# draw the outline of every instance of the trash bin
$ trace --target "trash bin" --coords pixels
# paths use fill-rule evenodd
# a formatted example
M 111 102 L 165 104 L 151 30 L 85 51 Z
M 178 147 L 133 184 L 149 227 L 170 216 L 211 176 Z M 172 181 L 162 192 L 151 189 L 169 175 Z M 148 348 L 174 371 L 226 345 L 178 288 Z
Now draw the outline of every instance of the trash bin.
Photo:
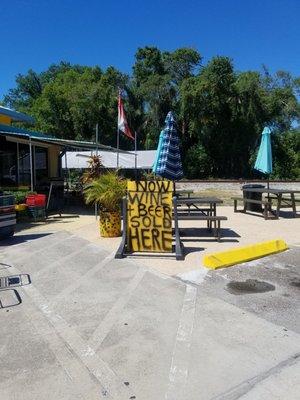
M 261 201 L 262 199 L 262 193 L 258 192 L 246 191 L 244 191 L 244 189 L 258 188 L 262 188 L 266 187 L 264 185 L 256 184 L 245 184 L 247 185 L 243 185 L 242 189 L 243 189 L 243 197 L 247 199 L 257 200 Z M 248 202 L 246 204 L 246 210 L 256 212 L 262 212 L 262 208 L 261 204 L 257 204 Z

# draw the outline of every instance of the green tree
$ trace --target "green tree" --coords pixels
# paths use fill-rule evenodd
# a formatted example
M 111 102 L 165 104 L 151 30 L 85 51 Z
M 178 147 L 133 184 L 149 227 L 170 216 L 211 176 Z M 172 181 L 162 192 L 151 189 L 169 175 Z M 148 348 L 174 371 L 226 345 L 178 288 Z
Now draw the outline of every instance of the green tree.
M 300 130 L 293 130 L 282 133 L 277 132 L 277 133 L 272 135 L 273 155 L 273 166 L 274 164 L 273 172 L 271 178 L 280 179 L 299 179 L 300 175 Z
M 26 112 L 31 107 L 33 103 L 42 93 L 43 89 L 47 83 L 53 81 L 58 74 L 70 70 L 74 70 L 79 72 L 84 70 L 83 66 L 76 65 L 72 65 L 67 62 L 62 61 L 58 64 L 52 64 L 46 71 L 39 73 L 36 72 L 31 69 L 24 75 L 19 73 L 16 78 L 16 86 L 14 89 L 10 89 L 8 93 L 4 98 L 4 103 L 10 107 L 20 111 Z
M 101 143 L 116 146 L 118 88 L 123 89 L 123 98 L 130 128 L 138 134 L 138 149 L 154 149 L 157 145 L 160 131 L 164 125 L 165 115 L 171 110 L 176 113 L 186 176 L 195 178 L 220 177 L 250 177 L 254 175 L 253 163 L 260 141 L 260 136 L 264 126 L 270 126 L 273 132 L 274 177 L 299 177 L 299 132 L 292 128 L 300 121 L 300 77 L 296 78 L 286 71 L 279 71 L 272 75 L 264 65 L 262 72 L 254 71 L 237 72 L 231 59 L 227 57 L 214 57 L 204 66 L 199 51 L 189 48 L 180 48 L 173 51 L 162 51 L 156 47 L 147 46 L 137 50 L 131 78 L 112 67 L 102 70 L 98 67 L 90 67 L 61 62 L 40 73 L 30 70 L 26 74 L 17 76 L 15 88 L 10 90 L 4 98 L 4 104 L 34 116 L 36 120 L 35 128 L 63 138 L 94 140 L 96 126 L 98 122 Z M 121 134 L 121 148 L 133 150 L 133 143 Z
M 185 48 L 178 49 L 173 52 L 161 52 L 157 47 L 147 47 L 143 48 L 139 48 L 136 54 L 136 60 L 133 69 L 132 89 L 139 101 L 140 109 L 140 115 L 143 115 L 144 144 L 145 148 L 152 148 L 157 145 L 159 135 L 160 131 L 163 126 L 166 115 L 170 110 L 179 111 L 179 87 L 184 80 L 193 75 L 199 65 L 201 58 L 199 54 L 196 50 Z
M 102 143 L 115 146 L 116 142 L 117 101 L 118 89 L 126 86 L 129 78 L 111 66 L 104 72 L 98 67 L 72 66 L 66 62 L 58 65 L 53 65 L 46 71 L 39 75 L 31 71 L 20 80 L 17 80 L 17 87 L 6 96 L 5 102 L 35 117 L 36 121 L 35 129 L 69 139 L 78 139 L 94 140 L 96 123 L 99 123 L 100 139 Z M 39 93 L 32 91 L 33 73 L 40 84 Z M 31 91 L 24 89 L 24 82 L 30 82 Z M 121 138 L 124 146 L 131 147 L 127 139 Z M 22 104 L 19 108 L 15 106 Z
M 209 170 L 214 177 L 247 177 L 254 173 L 251 156 L 259 144 L 260 135 L 264 126 L 268 125 L 280 133 L 290 128 L 295 120 L 299 117 L 299 105 L 295 94 L 296 82 L 289 74 L 281 72 L 273 76 L 251 71 L 239 73 L 234 72 L 232 61 L 225 57 L 216 57 L 211 60 L 201 71 L 197 76 L 185 80 L 182 85 L 180 95 L 181 114 L 188 122 L 186 131 L 183 137 L 185 153 L 184 157 L 190 159 L 195 152 L 195 145 L 205 154 L 200 159 L 198 175 L 203 177 L 203 171 Z M 206 168 L 202 168 L 205 161 L 210 164 Z M 193 167 L 193 175 L 198 174 Z

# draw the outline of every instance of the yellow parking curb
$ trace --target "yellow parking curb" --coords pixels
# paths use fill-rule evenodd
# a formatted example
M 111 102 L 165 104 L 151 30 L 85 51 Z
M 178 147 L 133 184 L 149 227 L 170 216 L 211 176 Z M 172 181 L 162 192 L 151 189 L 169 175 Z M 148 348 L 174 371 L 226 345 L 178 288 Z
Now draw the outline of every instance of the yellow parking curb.
M 210 269 L 214 269 L 231 266 L 237 264 L 263 257 L 272 254 L 284 251 L 289 248 L 284 241 L 279 239 L 280 240 L 275 240 L 263 242 L 255 244 L 237 248 L 221 252 L 210 254 L 204 256 L 203 261 L 204 266 Z

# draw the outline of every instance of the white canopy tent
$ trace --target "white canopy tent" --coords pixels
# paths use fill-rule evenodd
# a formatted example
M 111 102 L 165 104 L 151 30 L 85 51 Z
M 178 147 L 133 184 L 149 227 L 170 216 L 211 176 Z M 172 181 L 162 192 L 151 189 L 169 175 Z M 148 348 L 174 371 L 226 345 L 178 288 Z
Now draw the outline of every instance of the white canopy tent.
M 68 151 L 65 153 L 64 160 L 65 161 L 62 166 L 63 168 L 72 169 L 84 169 L 88 167 L 88 157 L 97 154 L 95 150 L 91 151 L 84 151 L 78 152 Z M 137 169 L 142 169 L 147 170 L 152 169 L 154 162 L 155 158 L 156 150 L 147 150 L 145 151 L 137 151 Z M 105 168 L 115 169 L 117 164 L 117 152 L 110 151 L 98 150 L 98 153 Z M 119 153 L 119 168 L 124 169 L 135 169 L 135 152 L 128 152 L 126 153 Z

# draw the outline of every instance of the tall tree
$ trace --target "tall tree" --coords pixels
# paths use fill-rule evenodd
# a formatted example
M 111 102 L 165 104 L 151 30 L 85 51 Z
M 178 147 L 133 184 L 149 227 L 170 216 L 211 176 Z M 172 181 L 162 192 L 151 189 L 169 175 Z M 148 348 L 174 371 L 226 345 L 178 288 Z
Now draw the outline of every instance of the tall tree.
M 95 124 L 99 123 L 100 133 L 100 141 L 105 144 L 116 145 L 117 95 L 119 87 L 123 90 L 125 106 L 129 125 L 138 135 L 138 149 L 152 149 L 156 148 L 160 131 L 163 126 L 166 113 L 171 110 L 177 114 L 178 130 L 181 137 L 183 159 L 186 177 L 247 177 L 253 175 L 253 161 L 255 157 L 262 129 L 266 124 L 273 130 L 274 176 L 279 177 L 299 176 L 299 131 L 293 129 L 300 120 L 300 78 L 295 78 L 287 71 L 279 71 L 272 75 L 264 65 L 262 72 L 254 71 L 236 72 L 231 58 L 225 57 L 214 57 L 204 66 L 199 51 L 189 48 L 180 48 L 173 51 L 162 51 L 156 47 L 147 46 L 137 49 L 132 76 L 128 77 L 113 67 L 102 70 L 98 67 L 89 67 L 62 62 L 52 65 L 46 70 L 40 73 L 31 70 L 26 74 L 17 76 L 15 88 L 10 90 L 3 100 L 6 105 L 34 116 L 37 122 L 35 128 L 60 137 L 93 140 L 95 136 Z M 121 136 L 121 148 L 132 149 L 132 144 L 128 139 Z
M 70 70 L 74 70 L 79 72 L 84 70 L 85 67 L 77 65 L 72 65 L 67 62 L 62 61 L 58 64 L 52 64 L 46 71 L 39 73 L 36 72 L 31 69 L 24 75 L 19 73 L 16 78 L 16 86 L 14 89 L 10 89 L 8 93 L 4 98 L 4 103 L 10 107 L 16 109 L 20 111 L 28 111 L 28 108 L 30 108 L 35 100 L 42 94 L 43 89 L 47 83 L 53 81 L 58 74 Z
M 140 103 L 144 117 L 143 128 L 145 135 L 145 148 L 152 148 L 157 145 L 160 130 L 163 126 L 165 117 L 169 110 L 179 111 L 179 87 L 181 83 L 195 72 L 200 62 L 201 58 L 199 54 L 196 50 L 185 48 L 178 49 L 173 52 L 161 52 L 157 47 L 146 47 L 144 48 L 139 48 L 136 54 L 136 61 L 133 67 L 133 79 L 132 88 L 138 99 L 140 99 Z
M 221 177 L 248 177 L 252 172 L 251 156 L 254 152 L 264 125 L 272 126 L 275 131 L 283 131 L 289 129 L 299 114 L 299 106 L 295 93 L 295 81 L 287 74 L 279 73 L 273 76 L 250 71 L 241 73 L 236 73 L 230 60 L 224 57 L 215 57 L 201 71 L 199 75 L 188 79 L 182 83 L 180 96 L 181 112 L 188 121 L 188 129 L 183 139 L 186 152 L 185 156 L 187 169 L 194 177 L 207 175 Z M 194 166 L 190 168 L 190 159 L 197 157 L 195 165 L 199 165 L 198 171 Z

